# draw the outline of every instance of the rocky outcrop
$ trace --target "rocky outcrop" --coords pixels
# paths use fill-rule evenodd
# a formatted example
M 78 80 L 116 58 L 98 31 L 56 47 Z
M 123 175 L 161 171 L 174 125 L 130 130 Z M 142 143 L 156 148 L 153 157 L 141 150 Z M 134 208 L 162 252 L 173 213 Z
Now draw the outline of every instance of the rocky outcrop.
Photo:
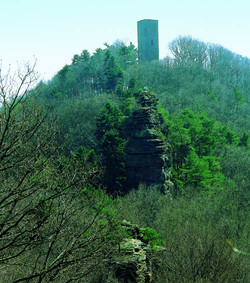
M 150 241 L 146 236 L 146 229 L 140 228 L 136 225 L 123 220 L 122 225 L 126 232 L 129 237 L 124 239 L 121 243 L 119 249 L 119 254 L 114 260 L 116 278 L 121 282 L 127 282 L 142 283 L 151 282 L 152 278 L 152 272 L 151 270 L 155 255 L 158 255 L 166 250 L 160 246 L 156 246 L 152 247 L 152 243 Z
M 127 175 L 128 184 L 133 188 L 137 188 L 139 184 L 143 183 L 149 186 L 153 185 L 158 187 L 160 190 L 165 191 L 166 187 L 165 183 L 169 180 L 169 173 L 170 167 L 166 143 L 160 130 L 156 107 L 157 101 L 154 95 L 147 91 L 135 93 L 136 100 L 137 98 L 138 108 L 134 112 L 127 125 L 127 132 L 129 136 L 129 140 L 125 148 L 125 164 Z

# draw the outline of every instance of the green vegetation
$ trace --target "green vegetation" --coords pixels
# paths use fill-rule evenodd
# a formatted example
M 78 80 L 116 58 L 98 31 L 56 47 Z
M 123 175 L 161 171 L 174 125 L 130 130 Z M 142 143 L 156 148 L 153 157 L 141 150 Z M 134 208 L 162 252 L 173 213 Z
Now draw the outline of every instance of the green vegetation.
M 121 224 L 123 219 L 145 228 L 144 237 L 151 247 L 163 246 L 166 250 L 153 258 L 153 282 L 248 282 L 249 228 L 250 161 L 249 156 L 250 114 L 250 59 L 235 54 L 220 46 L 204 43 L 189 37 L 179 37 L 170 44 L 172 55 L 158 63 L 137 63 L 137 51 L 132 43 L 128 46 L 118 41 L 111 45 L 105 44 L 105 49 L 97 49 L 92 55 L 86 50 L 73 56 L 72 63 L 63 67 L 50 81 L 37 83 L 34 67 L 27 66 L 14 80 L 0 73 L 0 275 L 1 282 L 114 282 L 114 259 L 117 255 L 119 245 L 125 237 Z M 168 172 L 173 183 L 165 195 L 153 187 L 141 186 L 137 189 L 129 188 L 126 178 L 125 148 L 130 135 L 129 124 L 135 110 L 155 108 L 151 121 L 155 128 L 136 133 L 139 137 L 154 136 L 165 144 L 171 165 Z M 237 248 L 228 245 L 226 239 L 230 240 Z M 141 95 L 147 105 L 140 105 Z M 142 92 L 147 88 L 151 92 Z
M 237 215 L 237 201 L 232 195 L 234 191 L 232 187 L 227 191 L 221 191 L 212 197 L 209 195 L 192 195 L 192 197 L 182 196 L 175 199 L 168 195 L 163 195 L 154 188 L 149 189 L 142 186 L 139 190 L 131 191 L 122 201 L 118 209 L 122 216 L 130 221 L 142 226 L 150 225 L 160 234 L 165 243 L 166 251 L 157 257 L 157 263 L 153 270 L 155 280 L 152 282 L 198 282 L 205 279 L 214 282 L 248 282 L 248 266 L 249 258 L 231 251 L 226 242 L 227 238 L 231 239 L 242 251 L 248 251 L 249 247 L 248 241 L 249 223 L 249 218 L 248 211 L 244 209 L 241 210 L 241 216 Z
M 103 183 L 107 188 L 108 191 L 113 193 L 120 192 L 125 178 L 124 157 L 124 141 L 121 136 L 122 124 L 122 114 L 118 108 L 118 107 L 112 105 L 108 102 L 98 116 L 96 120 L 96 124 L 97 128 L 96 132 L 96 136 L 98 144 L 98 152 L 102 158 L 102 163 L 105 168 Z

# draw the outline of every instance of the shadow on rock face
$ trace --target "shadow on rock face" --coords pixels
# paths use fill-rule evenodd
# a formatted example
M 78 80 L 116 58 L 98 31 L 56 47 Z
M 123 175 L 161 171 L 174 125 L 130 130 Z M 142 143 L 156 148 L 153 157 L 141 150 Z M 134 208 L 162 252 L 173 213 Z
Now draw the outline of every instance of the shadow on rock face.
M 168 155 L 168 150 L 166 142 L 161 137 L 162 133 L 160 131 L 156 107 L 157 101 L 154 95 L 147 91 L 134 94 L 137 99 L 138 107 L 134 112 L 127 124 L 127 131 L 129 138 L 129 140 L 125 148 L 125 164 L 128 183 L 131 188 L 137 188 L 140 184 L 144 184 L 147 186 L 157 186 L 163 193 L 167 189 L 165 185 L 167 180 L 169 179 L 168 174 L 170 165 Z

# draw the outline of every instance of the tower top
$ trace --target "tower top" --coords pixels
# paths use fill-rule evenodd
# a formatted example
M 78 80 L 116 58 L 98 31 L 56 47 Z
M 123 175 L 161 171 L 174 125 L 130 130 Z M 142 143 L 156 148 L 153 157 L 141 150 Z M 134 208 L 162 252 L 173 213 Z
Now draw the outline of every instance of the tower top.
M 137 22 L 138 42 L 138 49 L 139 61 L 146 61 L 159 60 L 159 50 L 158 29 L 158 20 L 148 19 L 144 19 Z
M 150 21 L 157 21 L 158 23 L 158 20 L 152 19 L 144 19 L 137 22 Z

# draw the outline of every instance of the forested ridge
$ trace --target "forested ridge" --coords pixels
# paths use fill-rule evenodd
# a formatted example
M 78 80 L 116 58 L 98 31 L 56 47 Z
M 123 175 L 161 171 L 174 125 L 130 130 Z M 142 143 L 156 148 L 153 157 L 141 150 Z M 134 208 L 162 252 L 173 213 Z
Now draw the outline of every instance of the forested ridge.
M 122 219 L 146 228 L 144 237 L 149 244 L 152 261 L 150 275 L 153 282 L 238 282 L 249 282 L 249 229 L 250 161 L 249 157 L 250 139 L 250 59 L 234 53 L 217 44 L 208 44 L 189 37 L 179 37 L 168 45 L 172 55 L 157 62 L 138 62 L 137 50 L 132 43 L 127 45 L 119 41 L 98 49 L 92 55 L 86 50 L 73 56 L 71 64 L 65 66 L 48 82 L 38 82 L 34 66 L 24 66 L 15 78 L 0 73 L 1 102 L 0 117 L 0 277 L 2 282 L 121 282 L 116 277 L 117 259 L 123 239 L 133 237 L 121 225 Z M 140 185 L 135 188 L 129 182 L 126 170 L 126 146 L 130 138 L 130 125 L 137 112 L 144 107 L 140 104 L 142 99 L 148 101 L 148 111 L 152 117 L 154 128 L 142 134 L 152 136 L 165 146 L 167 154 L 168 174 L 164 192 L 155 186 Z M 232 249 L 231 243 L 243 252 Z M 164 252 L 157 251 L 160 245 Z

